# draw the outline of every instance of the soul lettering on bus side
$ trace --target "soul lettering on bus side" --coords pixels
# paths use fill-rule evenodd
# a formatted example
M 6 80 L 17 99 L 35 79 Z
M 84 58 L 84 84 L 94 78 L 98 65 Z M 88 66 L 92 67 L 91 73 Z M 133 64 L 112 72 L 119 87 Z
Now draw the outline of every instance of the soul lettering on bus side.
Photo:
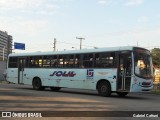
M 59 76 L 66 77 L 73 77 L 77 74 L 73 71 L 67 71 L 69 72 L 65 71 L 55 71 L 51 74 L 50 75 L 50 76 L 54 76 L 61 77 Z

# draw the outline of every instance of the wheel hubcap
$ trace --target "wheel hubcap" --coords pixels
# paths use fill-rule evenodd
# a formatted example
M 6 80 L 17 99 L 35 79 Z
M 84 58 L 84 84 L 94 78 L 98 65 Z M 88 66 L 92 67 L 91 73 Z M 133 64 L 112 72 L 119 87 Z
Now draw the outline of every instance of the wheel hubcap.
M 102 86 L 101 89 L 101 90 L 103 93 L 106 92 L 107 88 L 106 86 Z

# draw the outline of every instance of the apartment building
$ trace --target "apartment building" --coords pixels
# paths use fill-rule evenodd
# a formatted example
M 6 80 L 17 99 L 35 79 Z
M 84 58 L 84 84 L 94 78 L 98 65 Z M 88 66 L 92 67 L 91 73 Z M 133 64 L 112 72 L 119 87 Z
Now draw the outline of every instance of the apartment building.
M 8 54 L 11 53 L 12 53 L 12 42 L 13 40 L 11 35 L 7 35 L 9 34 L 5 31 L 1 31 L 0 29 L 0 61 L 6 61 L 7 59 Z

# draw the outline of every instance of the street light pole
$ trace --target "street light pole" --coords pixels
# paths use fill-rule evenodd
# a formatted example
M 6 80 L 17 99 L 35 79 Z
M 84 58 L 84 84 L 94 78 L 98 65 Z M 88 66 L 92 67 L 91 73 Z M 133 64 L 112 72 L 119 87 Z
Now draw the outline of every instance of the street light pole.
M 82 48 L 82 40 L 86 39 L 85 38 L 81 38 L 77 37 L 75 38 L 80 40 L 80 51 Z

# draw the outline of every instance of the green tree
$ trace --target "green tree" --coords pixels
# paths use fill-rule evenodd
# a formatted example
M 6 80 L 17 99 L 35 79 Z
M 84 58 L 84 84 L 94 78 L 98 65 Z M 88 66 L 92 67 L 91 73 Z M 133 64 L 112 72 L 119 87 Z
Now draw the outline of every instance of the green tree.
M 158 66 L 159 68 L 160 66 L 160 49 L 159 48 L 155 48 L 151 50 L 152 58 L 153 64 Z

